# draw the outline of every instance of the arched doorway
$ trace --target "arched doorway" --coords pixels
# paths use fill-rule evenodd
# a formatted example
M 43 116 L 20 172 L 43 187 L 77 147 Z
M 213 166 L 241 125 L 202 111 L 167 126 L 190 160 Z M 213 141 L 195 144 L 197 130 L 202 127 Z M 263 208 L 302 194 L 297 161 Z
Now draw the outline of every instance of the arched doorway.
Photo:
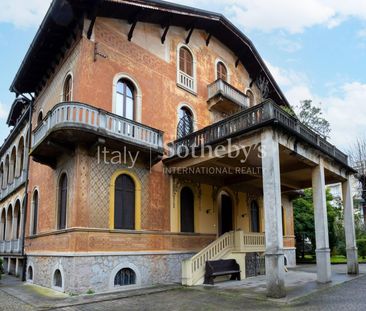
M 221 235 L 225 233 L 233 230 L 233 205 L 231 197 L 227 194 L 222 192 L 220 200 L 219 225 L 219 235 Z

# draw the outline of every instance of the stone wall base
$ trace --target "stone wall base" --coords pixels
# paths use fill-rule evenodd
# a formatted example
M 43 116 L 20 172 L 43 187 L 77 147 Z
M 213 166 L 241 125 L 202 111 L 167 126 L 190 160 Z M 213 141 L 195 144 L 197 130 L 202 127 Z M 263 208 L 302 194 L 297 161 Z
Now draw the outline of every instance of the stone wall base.
M 169 253 L 171 254 L 125 255 L 107 255 L 85 256 L 56 256 L 28 255 L 27 260 L 27 281 L 35 284 L 69 293 L 78 294 L 86 293 L 87 291 L 102 292 L 134 288 L 156 284 L 162 284 L 181 283 L 181 264 L 182 260 L 192 257 L 194 253 Z M 125 267 L 133 270 L 136 275 L 136 285 L 114 286 L 114 280 L 116 273 Z M 55 275 L 58 269 L 62 277 L 62 285 L 57 287 Z M 32 279 L 29 278 L 30 274 L 31 269 L 33 273 Z
M 287 267 L 295 267 L 296 265 L 296 248 L 284 248 L 284 254 L 287 261 Z

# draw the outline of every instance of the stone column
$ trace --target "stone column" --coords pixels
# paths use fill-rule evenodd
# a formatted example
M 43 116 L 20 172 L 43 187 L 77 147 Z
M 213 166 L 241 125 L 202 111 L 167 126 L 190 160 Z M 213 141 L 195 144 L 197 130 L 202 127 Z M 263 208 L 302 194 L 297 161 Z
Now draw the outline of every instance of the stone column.
M 318 282 L 322 283 L 326 283 L 331 281 L 331 276 L 330 253 L 329 245 L 328 222 L 327 217 L 326 194 L 325 181 L 324 168 L 322 159 L 320 159 L 319 165 L 314 168 L 312 172 L 312 182 L 313 194 L 314 214 L 315 227 L 316 243 L 316 251 L 317 273 Z
M 262 149 L 263 153 L 262 162 L 263 192 L 265 223 L 265 238 L 266 244 L 265 259 L 267 286 L 267 296 L 274 298 L 280 298 L 286 296 L 284 281 L 284 264 L 283 241 L 282 227 L 281 204 L 281 191 L 278 138 L 272 129 L 263 132 L 261 136 Z
M 348 176 L 347 180 L 342 183 L 343 204 L 344 208 L 344 222 L 346 242 L 347 262 L 347 268 L 348 274 L 359 274 L 358 258 L 358 254 L 356 244 L 355 229 L 354 222 L 354 218 L 353 199 L 351 185 L 350 181 L 350 177 Z

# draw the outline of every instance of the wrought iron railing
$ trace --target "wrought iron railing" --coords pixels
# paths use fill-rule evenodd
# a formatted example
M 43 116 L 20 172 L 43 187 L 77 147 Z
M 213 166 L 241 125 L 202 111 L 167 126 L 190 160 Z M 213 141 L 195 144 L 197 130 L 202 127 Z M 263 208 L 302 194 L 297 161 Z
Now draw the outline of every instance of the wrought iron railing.
M 32 138 L 32 148 L 36 147 L 54 128 L 72 127 L 87 128 L 121 139 L 127 140 L 136 145 L 147 148 L 162 152 L 163 148 L 163 133 L 158 130 L 136 122 L 86 104 L 75 102 L 65 102 L 57 105 L 46 115 L 41 125 L 34 130 Z
M 202 146 L 211 145 L 221 142 L 226 139 L 230 138 L 274 122 L 301 137 L 308 143 L 313 145 L 330 156 L 342 163 L 348 165 L 348 156 L 342 152 L 319 135 L 300 122 L 298 119 L 292 116 L 283 109 L 277 105 L 271 100 L 267 100 L 260 104 L 242 111 L 225 119 L 192 133 L 169 144 L 170 158 L 180 154 L 186 154 L 186 150 L 192 150 L 196 148 L 202 148 Z
M 235 88 L 231 85 L 225 81 L 221 79 L 219 79 L 214 82 L 208 86 L 208 98 L 209 100 L 214 97 L 218 95 L 221 95 L 225 97 L 234 102 L 240 106 L 247 108 L 249 107 L 248 97 L 243 93 Z

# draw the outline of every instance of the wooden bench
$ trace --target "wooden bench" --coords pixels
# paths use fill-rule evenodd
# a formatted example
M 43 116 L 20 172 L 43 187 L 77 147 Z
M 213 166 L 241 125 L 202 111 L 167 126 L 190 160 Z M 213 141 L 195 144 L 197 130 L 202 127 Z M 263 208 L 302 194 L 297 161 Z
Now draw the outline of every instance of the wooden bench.
M 207 261 L 206 264 L 205 269 L 204 284 L 209 284 L 214 285 L 214 278 L 218 276 L 231 275 L 230 281 L 231 280 L 240 280 L 240 269 L 239 265 L 236 261 L 235 259 L 226 259 L 228 260 L 223 260 Z

